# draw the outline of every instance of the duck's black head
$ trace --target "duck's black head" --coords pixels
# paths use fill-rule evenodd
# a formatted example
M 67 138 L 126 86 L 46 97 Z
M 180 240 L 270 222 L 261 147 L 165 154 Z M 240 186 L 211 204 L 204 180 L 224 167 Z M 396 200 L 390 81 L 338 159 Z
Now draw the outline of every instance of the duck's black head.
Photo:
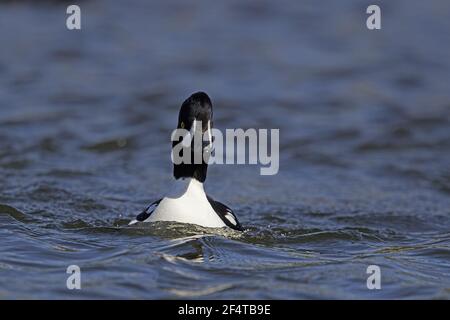
M 201 134 L 212 128 L 212 118 L 213 114 L 212 103 L 208 95 L 203 92 L 196 92 L 186 99 L 181 106 L 178 119 L 177 129 L 184 129 L 188 131 L 193 135 L 196 129 L 199 134 L 200 130 L 199 121 L 201 121 Z M 192 140 L 192 144 L 181 151 L 180 156 L 184 152 L 191 152 L 191 163 L 174 164 L 174 175 L 175 179 L 184 178 L 194 178 L 201 182 L 205 182 L 207 171 L 207 164 L 202 157 L 201 163 L 195 164 L 194 161 L 194 152 L 202 152 L 204 147 L 209 144 L 212 144 L 212 140 L 202 144 L 201 150 L 195 150 Z M 181 139 L 177 141 L 172 142 L 172 148 L 181 143 Z

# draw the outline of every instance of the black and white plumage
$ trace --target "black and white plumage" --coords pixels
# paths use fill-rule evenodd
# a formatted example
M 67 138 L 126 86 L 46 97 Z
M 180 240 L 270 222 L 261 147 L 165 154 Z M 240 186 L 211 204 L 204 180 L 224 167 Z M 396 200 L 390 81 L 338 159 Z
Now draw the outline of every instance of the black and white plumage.
M 144 222 L 168 221 L 195 224 L 206 227 L 218 228 L 227 227 L 237 230 L 242 231 L 243 229 L 236 216 L 230 208 L 220 202 L 216 201 L 205 193 L 203 183 L 206 179 L 207 169 L 208 165 L 203 158 L 202 163 L 196 164 L 190 164 L 186 163 L 174 164 L 174 173 L 175 181 L 172 190 L 164 197 L 154 202 L 138 215 L 135 220 L 131 221 L 129 225 Z M 196 123 L 201 120 L 201 133 L 209 132 L 209 142 L 203 143 L 201 152 L 205 151 L 205 147 L 210 152 L 212 145 L 211 132 L 210 134 L 212 119 L 212 104 L 207 94 L 202 92 L 192 94 L 182 105 L 179 114 L 177 129 L 181 128 L 190 131 L 193 136 L 195 129 L 200 130 L 200 128 L 196 128 Z M 183 147 L 182 152 L 191 152 L 192 160 L 194 152 L 198 152 L 190 142 L 186 144 L 186 140 L 174 141 L 172 147 L 183 142 Z
M 143 222 L 149 218 L 151 214 L 161 201 L 163 199 L 159 199 L 151 204 L 139 214 L 138 215 L 135 220 L 131 221 L 130 224 L 130 225 L 134 224 L 138 222 Z

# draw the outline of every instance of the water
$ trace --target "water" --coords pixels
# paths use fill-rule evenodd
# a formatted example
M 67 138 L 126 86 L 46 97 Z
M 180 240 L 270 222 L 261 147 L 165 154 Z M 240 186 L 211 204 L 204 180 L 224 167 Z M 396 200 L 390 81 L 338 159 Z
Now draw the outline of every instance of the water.
M 315 298 L 450 298 L 450 59 L 450 2 L 382 1 L 382 31 L 368 31 L 365 26 L 366 1 L 326 2 L 319 6 L 316 1 L 242 2 L 237 0 L 215 5 L 208 1 L 159 1 L 82 1 L 82 32 L 65 30 L 65 2 L 2 1 L 0 9 L 0 298 L 281 298 L 292 299 Z M 132 228 L 125 226 L 145 205 L 161 196 L 171 183 L 170 138 L 182 100 L 197 90 L 206 90 L 212 98 L 215 108 L 215 125 L 219 128 L 280 128 L 280 173 L 271 177 L 260 176 L 258 166 L 211 166 L 206 185 L 208 192 L 233 208 L 247 230 L 243 234 L 226 230 L 217 233 L 200 227 L 161 224 Z M 66 268 L 73 263 L 82 268 L 82 291 L 66 290 Z M 366 268 L 373 263 L 381 267 L 382 290 L 368 290 Z

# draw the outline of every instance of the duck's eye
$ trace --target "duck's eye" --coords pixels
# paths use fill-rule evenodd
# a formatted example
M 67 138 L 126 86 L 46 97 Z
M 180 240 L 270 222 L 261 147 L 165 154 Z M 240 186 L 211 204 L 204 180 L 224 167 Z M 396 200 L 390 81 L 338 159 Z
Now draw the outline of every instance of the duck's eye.
M 180 126 L 183 130 L 185 127 L 184 122 L 181 122 Z

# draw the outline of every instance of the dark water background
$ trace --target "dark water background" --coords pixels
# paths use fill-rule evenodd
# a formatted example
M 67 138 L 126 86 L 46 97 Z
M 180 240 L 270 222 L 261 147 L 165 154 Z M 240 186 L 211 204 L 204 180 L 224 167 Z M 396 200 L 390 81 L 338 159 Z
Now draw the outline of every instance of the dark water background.
M 382 31 L 368 31 L 365 25 L 367 1 L 297 1 L 227 1 L 221 4 L 210 1 L 82 1 L 82 32 L 65 29 L 66 1 L 0 1 L 0 298 L 396 298 L 450 298 L 450 1 L 376 1 L 382 8 Z M 144 205 L 164 194 L 171 182 L 170 137 L 181 101 L 197 89 L 209 92 L 215 107 L 215 123 L 217 128 L 280 128 L 281 158 L 279 175 L 263 178 L 256 166 L 211 166 L 206 186 L 209 193 L 232 207 L 248 230 L 242 234 L 227 232 L 217 235 L 200 228 L 159 225 L 148 228 L 129 228 L 125 225 Z M 82 291 L 66 290 L 66 267 L 73 263 L 82 269 Z M 366 289 L 366 267 L 372 264 L 381 266 L 382 290 Z

